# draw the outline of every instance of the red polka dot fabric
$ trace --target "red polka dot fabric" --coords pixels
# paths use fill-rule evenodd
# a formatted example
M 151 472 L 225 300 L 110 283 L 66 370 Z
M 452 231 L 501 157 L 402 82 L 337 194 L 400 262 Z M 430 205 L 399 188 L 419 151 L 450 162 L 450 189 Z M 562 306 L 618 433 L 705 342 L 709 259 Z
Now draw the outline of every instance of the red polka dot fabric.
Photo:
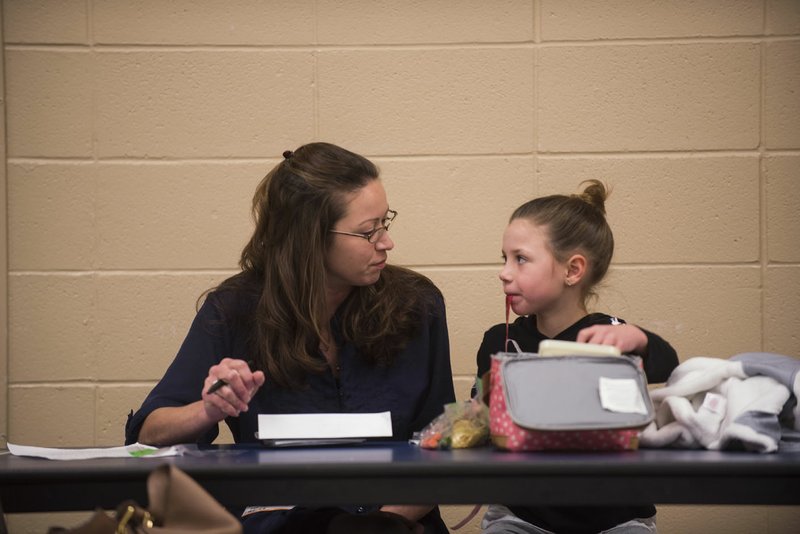
M 504 393 L 499 359 L 493 357 L 491 371 L 489 415 L 490 413 L 490 431 L 493 443 L 502 448 L 512 451 L 575 450 L 588 451 L 630 450 L 638 448 L 639 429 L 609 429 L 567 431 L 533 430 L 521 427 L 514 423 L 507 409 Z

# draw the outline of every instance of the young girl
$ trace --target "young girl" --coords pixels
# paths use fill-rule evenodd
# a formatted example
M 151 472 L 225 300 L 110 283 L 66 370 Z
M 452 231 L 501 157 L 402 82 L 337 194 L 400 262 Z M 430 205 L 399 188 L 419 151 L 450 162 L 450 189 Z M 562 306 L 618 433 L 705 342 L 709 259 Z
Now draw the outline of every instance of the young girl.
M 678 363 L 676 352 L 667 342 L 655 334 L 603 313 L 587 313 L 587 302 L 594 293 L 594 288 L 606 275 L 613 253 L 613 236 L 605 217 L 604 205 L 608 192 L 602 182 L 591 180 L 580 195 L 555 195 L 534 199 L 520 206 L 512 215 L 503 236 L 502 248 L 504 264 L 499 276 L 514 313 L 521 316 L 510 325 L 508 337 L 515 340 L 524 352 L 537 352 L 540 341 L 550 339 L 614 345 L 624 354 L 640 355 L 649 382 L 664 382 Z M 655 507 L 651 505 L 616 507 L 555 507 L 490 505 L 482 523 L 483 533 L 612 533 L 655 532 Z M 505 350 L 506 324 L 499 324 L 486 331 L 477 356 L 478 377 L 489 371 L 491 354 Z

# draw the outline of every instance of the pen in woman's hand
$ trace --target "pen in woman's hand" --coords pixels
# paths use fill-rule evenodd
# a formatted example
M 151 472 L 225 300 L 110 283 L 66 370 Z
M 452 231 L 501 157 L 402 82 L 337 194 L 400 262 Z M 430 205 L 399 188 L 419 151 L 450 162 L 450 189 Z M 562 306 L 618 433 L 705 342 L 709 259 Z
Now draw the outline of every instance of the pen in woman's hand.
M 208 395 L 215 393 L 217 391 L 227 384 L 226 380 L 221 379 L 217 379 L 209 388 L 206 393 Z
M 214 393 L 226 385 L 228 384 L 224 379 L 218 378 L 209 388 L 206 392 L 206 396 Z M 247 360 L 246 363 L 252 372 L 254 365 L 254 360 Z

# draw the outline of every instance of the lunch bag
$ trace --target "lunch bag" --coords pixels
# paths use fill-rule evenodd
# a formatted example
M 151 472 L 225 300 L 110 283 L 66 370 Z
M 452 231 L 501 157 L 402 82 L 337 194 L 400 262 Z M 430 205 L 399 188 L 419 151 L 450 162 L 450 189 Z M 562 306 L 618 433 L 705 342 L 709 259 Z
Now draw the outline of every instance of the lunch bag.
M 625 356 L 552 356 L 544 357 L 530 353 L 503 353 L 492 355 L 489 395 L 489 419 L 491 440 L 497 447 L 512 451 L 573 450 L 637 450 L 640 431 L 654 419 L 654 413 L 647 387 L 646 379 L 638 358 Z

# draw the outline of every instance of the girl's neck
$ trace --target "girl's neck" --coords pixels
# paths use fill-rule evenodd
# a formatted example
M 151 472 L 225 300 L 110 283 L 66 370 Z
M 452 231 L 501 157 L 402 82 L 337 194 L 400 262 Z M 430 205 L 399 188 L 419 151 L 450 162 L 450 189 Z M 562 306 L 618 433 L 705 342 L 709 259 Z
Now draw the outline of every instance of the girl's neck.
M 569 310 L 562 310 L 556 313 L 542 313 L 535 316 L 537 330 L 542 334 L 549 338 L 553 338 L 568 328 L 587 315 L 587 309 L 580 307 L 576 307 Z

